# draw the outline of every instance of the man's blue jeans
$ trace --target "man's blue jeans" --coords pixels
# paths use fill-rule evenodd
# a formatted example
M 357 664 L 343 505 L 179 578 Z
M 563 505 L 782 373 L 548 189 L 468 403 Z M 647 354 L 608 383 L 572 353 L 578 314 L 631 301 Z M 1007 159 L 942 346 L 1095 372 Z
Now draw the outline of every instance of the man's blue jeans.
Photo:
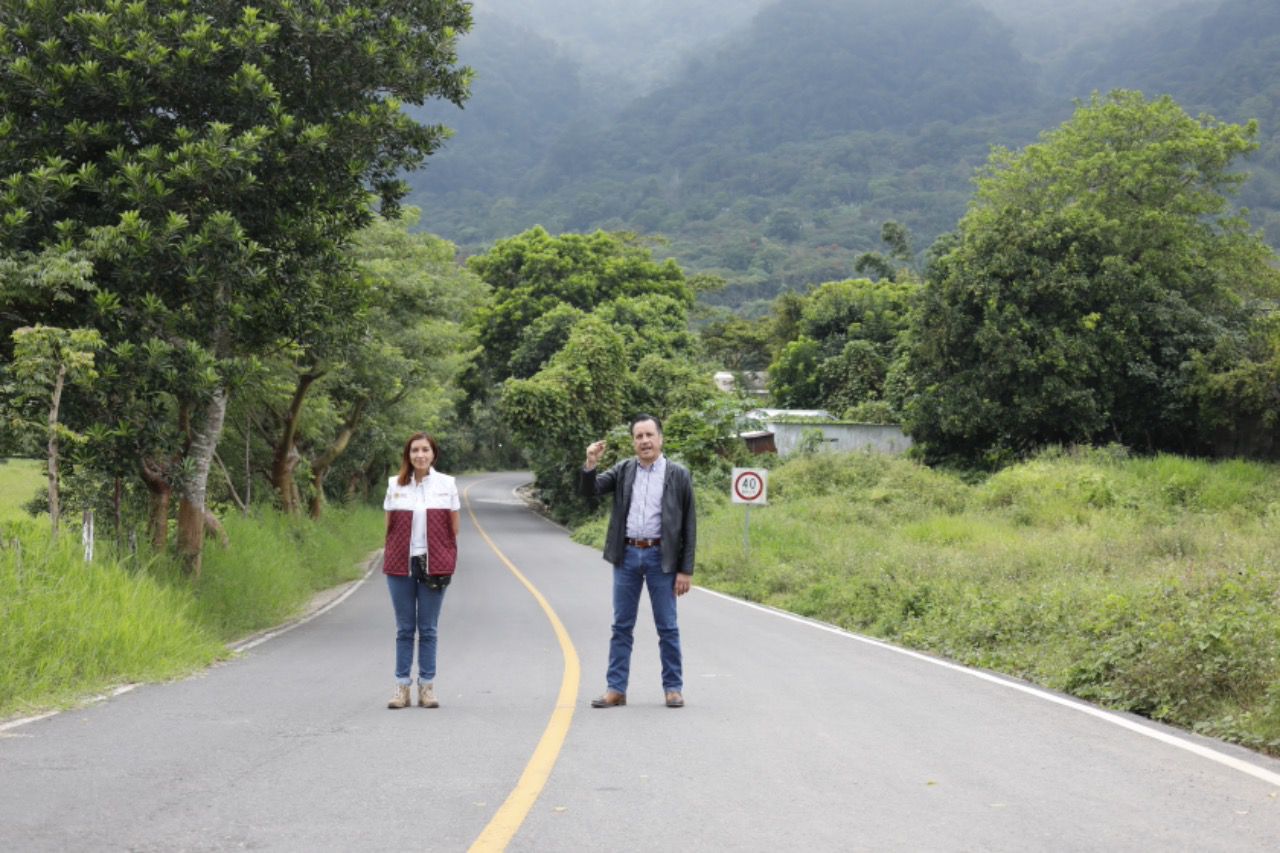
M 647 586 L 658 636 L 664 691 L 682 691 L 682 666 L 675 591 L 675 573 L 662 573 L 660 547 L 642 549 L 627 545 L 622 563 L 614 566 L 613 605 L 614 612 L 607 678 L 607 688 L 622 693 L 626 693 L 629 677 L 630 659 L 634 642 L 633 634 L 642 586 Z
M 396 650 L 395 677 L 398 684 L 409 684 L 414 651 L 414 635 L 417 634 L 419 682 L 433 682 L 436 672 L 437 626 L 445 590 L 432 590 L 410 576 L 386 575 L 396 621 Z

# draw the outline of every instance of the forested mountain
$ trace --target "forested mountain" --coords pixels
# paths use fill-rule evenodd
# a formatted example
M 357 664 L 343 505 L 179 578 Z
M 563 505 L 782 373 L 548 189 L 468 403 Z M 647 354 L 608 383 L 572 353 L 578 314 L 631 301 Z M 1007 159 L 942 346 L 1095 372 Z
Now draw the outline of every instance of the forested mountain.
M 1267 0 L 1197 0 L 1174 7 L 1174 0 L 1142 0 L 1108 11 L 1096 0 L 1054 3 L 1047 17 L 1033 18 L 1039 0 L 1023 5 L 1004 0 L 789 0 L 764 6 L 742 29 L 683 27 L 682 38 L 699 45 L 673 80 L 620 108 L 611 94 L 573 80 L 591 75 L 586 50 L 522 35 L 496 15 L 508 2 L 481 4 L 479 22 L 463 55 L 478 73 L 468 115 L 436 117 L 460 129 L 450 149 L 416 180 L 413 200 L 425 208 L 425 225 L 472 250 L 536 223 L 555 231 L 624 228 L 666 237 L 668 250 L 688 269 L 719 273 L 731 284 L 717 299 L 737 304 L 849 275 L 856 255 L 877 248 L 881 222 L 894 219 L 909 226 L 917 252 L 954 227 L 972 191 L 972 176 L 993 145 L 1020 147 L 1068 116 L 1074 99 L 1117 86 L 1172 94 L 1191 109 L 1235 120 L 1257 116 L 1263 123 L 1264 150 L 1248 163 L 1257 174 L 1242 196 L 1273 243 L 1280 243 L 1280 162 L 1273 139 L 1280 77 L 1280 7 Z M 570 0 L 548 0 L 537 7 L 550 20 L 568 20 Z M 640 4 L 615 13 L 617 22 L 640 22 Z M 639 40 L 653 32 L 652 19 L 634 24 Z M 587 22 L 578 28 L 616 46 Z M 702 13 L 715 7 L 706 2 L 692 5 Z
M 705 60 L 691 62 L 679 80 L 625 110 L 609 140 L 643 147 L 607 152 L 615 169 L 635 154 L 645 166 L 685 154 L 691 146 L 714 146 L 752 152 L 770 151 L 778 145 L 860 131 L 917 130 L 931 121 L 955 122 L 1026 106 L 1032 100 L 1031 68 L 1014 49 L 1005 28 L 970 0 L 862 0 L 855 4 L 833 0 L 794 0 L 764 9 L 741 37 Z
M 1213 8 L 1220 0 L 978 0 L 1013 30 L 1015 44 L 1027 58 L 1037 62 L 1050 63 L 1084 45 L 1111 38 L 1118 32 L 1131 30 L 1180 8 Z
M 622 107 L 628 99 L 647 93 L 659 83 L 669 81 L 680 69 L 689 54 L 743 26 L 770 0 L 479 0 L 475 3 L 477 19 L 482 29 L 490 19 L 503 19 L 556 43 L 565 55 L 582 64 L 587 88 L 604 96 L 603 107 L 607 110 Z
M 1280 5 L 1272 0 L 1230 0 L 1219 5 L 1186 5 L 1141 27 L 1095 46 L 1080 48 L 1065 59 L 1058 71 L 1056 87 L 1073 91 L 1106 90 L 1121 86 L 1151 93 L 1169 93 L 1191 113 L 1208 112 L 1221 120 L 1241 122 L 1256 118 L 1261 124 L 1260 149 L 1249 161 L 1252 177 L 1239 194 L 1241 203 L 1253 211 L 1253 219 L 1265 232 L 1271 245 L 1280 247 Z
M 493 202 L 510 194 L 513 181 L 537 167 L 562 135 L 575 132 L 577 119 L 589 114 L 592 100 L 583 89 L 577 64 L 566 57 L 552 41 L 500 18 L 489 18 L 460 46 L 460 59 L 475 71 L 471 97 L 464 110 L 437 102 L 426 108 L 410 108 L 410 114 L 422 121 L 445 122 L 455 133 L 447 145 L 428 161 L 425 171 L 409 176 L 420 187 L 429 187 L 430 196 L 479 200 L 463 216 L 486 218 L 489 229 L 504 235 L 528 226 L 518 221 L 509 222 L 503 217 L 504 204 Z M 479 235 L 464 230 L 459 236 L 457 218 L 442 221 L 435 216 L 442 207 L 434 202 L 424 204 L 423 228 L 436 233 L 451 233 L 467 242 Z

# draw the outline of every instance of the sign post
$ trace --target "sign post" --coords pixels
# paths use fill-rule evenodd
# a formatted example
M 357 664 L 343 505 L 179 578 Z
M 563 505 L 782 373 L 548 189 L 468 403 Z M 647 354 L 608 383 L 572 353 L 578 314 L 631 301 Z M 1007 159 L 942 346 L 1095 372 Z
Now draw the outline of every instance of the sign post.
M 750 548 L 749 543 L 749 513 L 752 505 L 767 505 L 767 469 L 733 468 L 731 478 L 731 502 L 744 505 L 744 556 L 749 559 Z

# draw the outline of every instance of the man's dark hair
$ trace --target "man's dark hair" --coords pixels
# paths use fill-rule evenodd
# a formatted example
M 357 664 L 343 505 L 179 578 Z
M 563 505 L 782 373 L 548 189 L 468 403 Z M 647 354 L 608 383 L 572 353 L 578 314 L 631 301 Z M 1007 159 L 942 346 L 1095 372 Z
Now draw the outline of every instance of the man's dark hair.
M 636 424 L 646 421 L 651 421 L 655 423 L 659 435 L 663 434 L 662 424 L 659 418 L 653 415 L 645 413 L 641 413 L 634 416 L 631 421 L 629 431 L 634 437 L 634 428 Z

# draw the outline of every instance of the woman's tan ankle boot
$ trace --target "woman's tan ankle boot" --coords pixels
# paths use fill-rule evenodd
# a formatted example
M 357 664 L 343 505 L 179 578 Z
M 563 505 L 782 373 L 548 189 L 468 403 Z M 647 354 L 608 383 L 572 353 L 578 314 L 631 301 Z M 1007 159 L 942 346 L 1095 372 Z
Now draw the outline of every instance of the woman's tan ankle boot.
M 397 684 L 392 697 L 387 703 L 387 707 L 391 709 L 398 709 L 407 707 L 410 703 L 410 688 L 408 684 Z

